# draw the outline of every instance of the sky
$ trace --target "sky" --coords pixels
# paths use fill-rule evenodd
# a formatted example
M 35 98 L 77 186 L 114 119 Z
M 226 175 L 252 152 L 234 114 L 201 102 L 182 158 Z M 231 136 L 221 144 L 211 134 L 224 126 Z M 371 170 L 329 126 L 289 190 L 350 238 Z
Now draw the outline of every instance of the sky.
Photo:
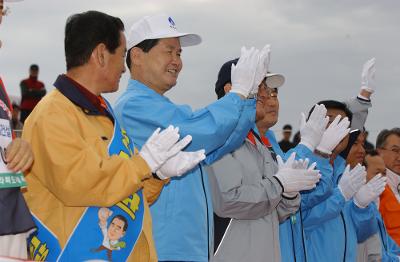
M 398 84 L 400 80 L 400 17 L 398 13 L 400 1 L 392 0 L 373 1 L 369 0 L 245 0 L 150 0 L 146 1 L 126 0 L 25 0 L 17 3 L 6 3 L 11 12 L 3 20 L 0 30 L 0 38 L 3 43 L 0 53 L 0 74 L 9 93 L 14 97 L 20 97 L 19 82 L 28 76 L 29 64 L 39 63 L 40 71 L 39 79 L 44 82 L 48 91 L 53 89 L 52 85 L 58 75 L 65 72 L 65 63 L 63 42 L 65 22 L 69 15 L 89 10 L 97 10 L 122 18 L 126 28 L 143 16 L 164 13 L 173 18 L 179 31 L 199 34 L 203 40 L 200 45 L 184 48 L 182 55 L 183 67 L 176 86 L 165 94 L 174 102 L 180 104 L 189 104 L 194 109 L 199 109 L 215 101 L 214 87 L 219 69 L 224 62 L 239 56 L 241 46 L 254 46 L 260 49 L 267 43 L 272 44 L 270 71 L 284 74 L 286 81 L 279 94 L 280 106 L 279 122 L 272 128 L 279 139 L 282 126 L 289 122 L 297 131 L 301 112 L 307 112 L 314 103 L 324 99 L 346 100 L 359 94 L 362 65 L 372 57 L 376 57 L 376 90 L 372 97 L 372 107 L 365 126 L 370 132 L 369 140 L 373 142 L 381 129 L 400 126 L 399 108 L 400 88 Z M 121 79 L 119 91 L 105 96 L 112 104 L 125 89 L 130 75 L 126 72 Z

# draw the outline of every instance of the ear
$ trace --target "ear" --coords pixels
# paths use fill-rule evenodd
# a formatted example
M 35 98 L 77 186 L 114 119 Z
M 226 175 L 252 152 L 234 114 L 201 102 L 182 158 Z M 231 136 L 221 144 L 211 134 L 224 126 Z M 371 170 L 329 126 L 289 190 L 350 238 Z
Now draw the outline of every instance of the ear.
M 226 95 L 232 88 L 232 84 L 230 83 L 226 83 L 223 88 L 224 88 L 224 91 Z
M 143 50 L 137 47 L 133 47 L 128 55 L 130 55 L 131 61 L 131 65 L 139 66 L 142 62 L 143 56 L 145 55 L 145 51 L 144 53 Z
M 109 53 L 105 45 L 106 44 L 101 43 L 97 45 L 92 52 L 91 57 L 92 62 L 99 67 L 104 67 L 106 64 Z
M 376 150 L 378 153 L 378 155 L 382 156 L 383 150 L 379 148 L 376 149 Z

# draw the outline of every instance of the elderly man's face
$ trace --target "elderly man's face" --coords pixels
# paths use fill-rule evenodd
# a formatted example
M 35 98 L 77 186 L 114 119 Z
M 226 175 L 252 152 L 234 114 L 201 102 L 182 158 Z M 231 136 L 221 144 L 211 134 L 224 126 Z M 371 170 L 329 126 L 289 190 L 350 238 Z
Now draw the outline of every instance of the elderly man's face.
M 384 161 L 387 168 L 399 175 L 400 175 L 400 136 L 399 136 L 395 134 L 392 134 L 387 137 L 383 148 L 378 148 L 377 150 L 382 157 Z
M 256 110 L 256 120 L 257 126 L 262 126 L 267 129 L 272 127 L 277 123 L 279 114 L 279 105 L 278 94 L 277 89 L 272 89 L 266 86 L 264 80 L 259 86 L 257 97 Z

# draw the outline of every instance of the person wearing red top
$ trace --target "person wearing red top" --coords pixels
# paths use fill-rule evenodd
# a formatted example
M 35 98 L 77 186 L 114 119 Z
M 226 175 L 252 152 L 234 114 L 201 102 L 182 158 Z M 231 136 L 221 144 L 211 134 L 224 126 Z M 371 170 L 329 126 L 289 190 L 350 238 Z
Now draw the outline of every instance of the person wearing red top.
M 46 93 L 46 90 L 43 82 L 39 81 L 38 78 L 39 70 L 39 66 L 35 64 L 31 64 L 29 72 L 29 78 L 22 80 L 20 84 L 21 94 L 21 103 L 20 107 L 21 111 L 20 120 L 22 124 L 32 111 L 36 105 Z

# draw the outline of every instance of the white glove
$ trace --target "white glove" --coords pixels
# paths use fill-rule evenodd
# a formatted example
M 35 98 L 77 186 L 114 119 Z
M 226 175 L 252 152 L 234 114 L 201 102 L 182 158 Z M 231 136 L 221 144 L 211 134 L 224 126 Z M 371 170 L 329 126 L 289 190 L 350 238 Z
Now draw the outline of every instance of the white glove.
M 337 146 L 344 137 L 348 134 L 350 130 L 349 126 L 350 122 L 347 117 L 343 118 L 340 122 L 341 117 L 342 116 L 338 115 L 325 131 L 322 136 L 321 140 L 317 148 L 320 152 L 328 154 L 331 154 L 333 149 Z
M 310 166 L 309 163 L 309 159 L 307 158 L 305 159 L 303 159 L 295 160 L 292 166 L 292 168 L 297 169 L 304 169 L 313 170 L 316 166 L 317 165 L 316 162 L 313 162 Z
M 282 159 L 278 154 L 277 158 L 279 171 L 273 176 L 278 179 L 282 185 L 285 193 L 296 193 L 300 191 L 307 190 L 311 189 L 315 187 L 320 178 L 319 170 L 297 169 L 293 169 L 295 154 L 294 152 L 284 164 Z
M 314 151 L 315 147 L 319 144 L 323 134 L 330 119 L 326 115 L 327 111 L 324 105 L 315 105 L 314 109 L 306 123 L 306 117 L 304 113 L 301 113 L 300 124 L 300 129 L 301 139 L 300 144 L 302 144 L 309 148 L 312 151 Z
M 363 65 L 363 68 L 361 78 L 361 90 L 365 90 L 370 93 L 372 94 L 375 90 L 375 74 L 376 70 L 375 67 L 375 63 L 376 59 L 374 58 L 373 58 L 369 60 Z
M 349 165 L 347 165 L 343 174 L 339 182 L 338 187 L 340 191 L 344 197 L 346 201 L 350 200 L 363 185 L 365 185 L 366 181 L 366 174 L 365 167 L 359 164 L 357 164 L 351 171 Z
M 259 56 L 259 60 L 256 71 L 255 76 L 255 78 L 252 90 L 251 89 L 250 94 L 257 94 L 258 92 L 259 86 L 264 78 L 265 78 L 268 71 L 270 59 L 271 46 L 268 44 L 264 46 L 264 48 L 260 51 Z
M 179 138 L 179 128 L 175 128 L 171 125 L 164 130 L 160 132 L 160 128 L 157 128 L 154 132 L 148 139 L 141 149 L 139 155 L 146 161 L 150 168 L 153 173 L 163 164 L 166 160 L 175 155 L 183 149 L 192 139 L 192 137 L 188 135 L 178 142 Z
M 387 179 L 386 176 L 381 176 L 383 175 L 379 174 L 374 177 L 366 184 L 361 187 L 359 191 L 355 194 L 354 198 L 354 202 L 358 207 L 363 208 L 367 207 L 371 202 L 378 198 L 385 188 Z
M 161 166 L 159 170 L 156 171 L 157 176 L 161 179 L 166 179 L 172 177 L 177 177 L 181 176 L 196 166 L 200 162 L 205 159 L 205 150 L 200 150 L 193 152 L 188 152 L 182 151 L 170 158 Z
M 241 55 L 236 65 L 232 64 L 231 71 L 231 75 L 232 89 L 229 91 L 232 92 L 237 93 L 247 98 L 249 94 L 253 88 L 255 79 L 255 74 L 258 66 L 259 60 L 259 53 L 261 52 L 253 47 L 248 50 L 243 46 L 241 50 Z

